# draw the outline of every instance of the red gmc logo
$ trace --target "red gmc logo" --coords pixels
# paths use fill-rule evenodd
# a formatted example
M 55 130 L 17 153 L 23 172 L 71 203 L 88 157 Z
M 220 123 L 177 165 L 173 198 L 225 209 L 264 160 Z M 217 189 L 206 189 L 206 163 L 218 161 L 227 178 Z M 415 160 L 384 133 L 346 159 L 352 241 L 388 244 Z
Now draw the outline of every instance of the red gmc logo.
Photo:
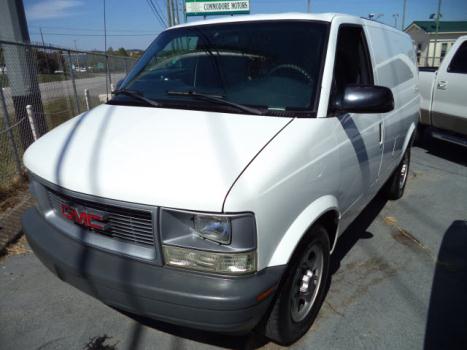
M 61 203 L 61 212 L 64 217 L 69 220 L 75 222 L 75 223 L 86 227 L 92 229 L 105 230 L 107 225 L 103 222 L 106 220 L 105 215 L 106 214 L 88 213 L 85 208 L 81 211 L 67 204 Z

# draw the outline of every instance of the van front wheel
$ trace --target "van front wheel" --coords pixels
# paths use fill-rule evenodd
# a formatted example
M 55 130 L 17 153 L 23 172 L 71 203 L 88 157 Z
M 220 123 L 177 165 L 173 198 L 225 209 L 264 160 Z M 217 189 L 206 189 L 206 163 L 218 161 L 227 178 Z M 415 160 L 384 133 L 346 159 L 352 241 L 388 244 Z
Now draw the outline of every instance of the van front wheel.
M 322 226 L 316 225 L 311 229 L 293 257 L 284 282 L 280 289 L 266 324 L 265 334 L 268 338 L 282 345 L 289 345 L 305 334 L 312 324 L 316 317 L 324 299 L 329 270 L 330 250 L 330 244 L 327 232 Z

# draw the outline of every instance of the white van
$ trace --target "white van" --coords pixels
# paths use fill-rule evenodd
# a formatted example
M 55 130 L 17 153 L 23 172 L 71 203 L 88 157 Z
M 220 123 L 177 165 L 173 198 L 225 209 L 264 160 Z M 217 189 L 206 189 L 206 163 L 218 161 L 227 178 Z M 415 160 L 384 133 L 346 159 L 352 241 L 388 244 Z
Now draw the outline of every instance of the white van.
M 150 46 L 108 102 L 63 124 L 36 141 L 27 151 L 23 160 L 31 176 L 31 189 L 39 205 L 23 216 L 23 228 L 36 255 L 61 279 L 116 308 L 171 323 L 225 333 L 245 333 L 256 327 L 278 343 L 289 344 L 305 334 L 322 306 L 329 274 L 329 260 L 338 238 L 382 187 L 392 200 L 401 197 L 407 180 L 411 142 L 419 115 L 418 75 L 410 36 L 385 25 L 355 17 L 337 14 L 285 14 L 224 18 L 177 26 L 164 31 Z

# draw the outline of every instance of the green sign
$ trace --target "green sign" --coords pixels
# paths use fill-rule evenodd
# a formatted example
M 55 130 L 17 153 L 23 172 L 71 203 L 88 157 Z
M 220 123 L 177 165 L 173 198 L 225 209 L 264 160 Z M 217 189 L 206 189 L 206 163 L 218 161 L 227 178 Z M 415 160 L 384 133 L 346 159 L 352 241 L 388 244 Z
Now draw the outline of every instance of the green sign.
M 185 0 L 186 12 L 186 16 L 197 16 L 220 15 L 245 14 L 250 14 L 250 7 L 249 0 Z

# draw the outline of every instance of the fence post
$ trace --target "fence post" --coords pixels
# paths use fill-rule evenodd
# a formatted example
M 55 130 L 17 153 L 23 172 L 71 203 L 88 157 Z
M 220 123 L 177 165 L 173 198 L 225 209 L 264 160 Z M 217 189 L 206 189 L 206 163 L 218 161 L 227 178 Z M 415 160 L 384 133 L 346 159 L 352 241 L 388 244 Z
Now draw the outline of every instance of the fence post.
M 68 56 L 69 60 L 70 72 L 72 83 L 72 84 L 74 95 L 77 111 L 78 114 L 80 114 L 80 109 L 78 96 L 76 86 L 74 74 L 73 69 L 73 64 L 72 62 L 70 50 L 68 50 Z
M 128 75 L 128 67 L 127 60 L 125 57 L 124 61 L 125 67 L 125 75 Z
M 0 87 L 0 98 L 2 101 L 4 123 L 8 137 L 9 142 L 12 149 L 18 174 L 20 176 L 22 172 L 21 167 L 21 163 L 16 144 L 14 140 L 14 136 L 12 130 L 10 126 L 10 122 L 9 118 L 8 111 L 2 87 Z
M 106 95 L 107 93 L 106 99 L 108 102 L 109 98 L 109 94 L 110 94 L 109 90 L 109 86 L 111 83 L 111 77 L 109 63 L 109 55 L 106 54 L 105 56 L 106 60 Z
M 38 137 L 37 138 L 37 134 L 34 121 L 34 113 L 32 107 L 32 105 L 27 105 L 26 108 L 28 119 L 32 133 L 34 141 L 36 141 Z
M 85 99 L 86 107 L 88 111 L 91 109 L 90 106 L 90 100 L 89 89 L 84 89 L 84 93 Z

